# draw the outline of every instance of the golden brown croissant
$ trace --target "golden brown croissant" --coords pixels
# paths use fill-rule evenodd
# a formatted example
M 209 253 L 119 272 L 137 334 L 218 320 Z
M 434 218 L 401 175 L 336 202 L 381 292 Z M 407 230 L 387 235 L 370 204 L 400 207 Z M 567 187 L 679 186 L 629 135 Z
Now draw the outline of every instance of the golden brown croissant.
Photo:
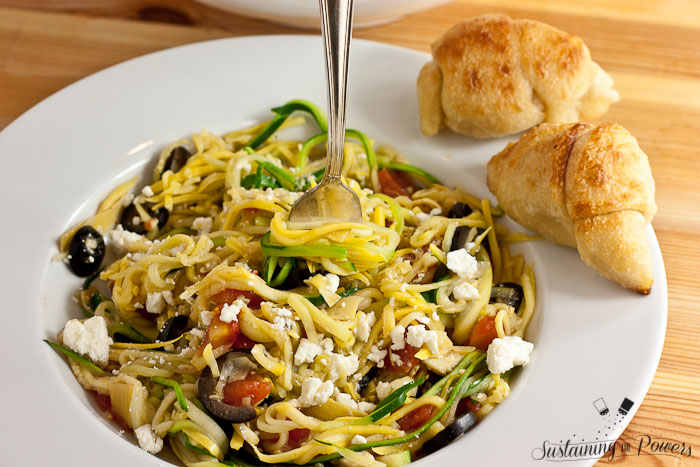
M 504 15 L 484 15 L 458 24 L 449 30 L 432 45 L 433 61 L 425 65 L 420 72 L 417 83 L 418 100 L 422 131 L 427 135 L 435 135 L 446 126 L 459 133 L 478 138 L 496 137 L 523 131 L 543 122 L 569 122 L 595 118 L 606 112 L 610 104 L 619 101 L 619 95 L 613 88 L 613 80 L 591 58 L 589 50 L 580 38 L 543 23 L 526 19 L 513 20 Z
M 522 225 L 541 234 L 550 241 L 577 248 L 584 262 L 606 277 L 625 287 L 647 295 L 652 285 L 651 256 L 645 228 L 655 215 L 654 182 L 647 156 L 640 148 L 636 140 L 626 129 L 616 124 L 593 125 L 577 123 L 573 124 L 542 124 L 526 132 L 516 143 L 512 143 L 488 162 L 487 184 L 507 214 Z

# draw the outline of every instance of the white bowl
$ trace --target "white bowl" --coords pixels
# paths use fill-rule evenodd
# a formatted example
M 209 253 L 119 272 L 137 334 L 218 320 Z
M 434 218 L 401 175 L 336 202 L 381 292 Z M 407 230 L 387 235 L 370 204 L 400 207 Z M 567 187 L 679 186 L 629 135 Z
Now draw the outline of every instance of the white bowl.
M 81 388 L 64 359 L 41 341 L 55 338 L 68 319 L 83 315 L 71 297 L 83 281 L 72 275 L 64 264 L 50 260 L 57 251 L 56 239 L 66 228 L 91 214 L 111 188 L 135 175 L 148 176 L 155 156 L 167 143 L 205 128 L 216 134 L 251 125 L 271 117 L 269 109 L 294 98 L 306 98 L 326 107 L 321 38 L 296 35 L 224 39 L 179 47 L 131 60 L 79 81 L 43 101 L 0 132 L 0 150 L 5 176 L 0 184 L 0 259 L 0 290 L 5 318 L 0 330 L 2 416 L 0 420 L 0 466 L 47 465 L 62 467 L 96 464 L 101 467 L 164 466 L 169 459 L 151 456 L 134 445 L 133 438 L 100 415 L 93 398 Z M 555 453 L 557 445 L 585 442 L 610 443 L 620 435 L 642 401 L 657 367 L 666 329 L 667 291 L 663 260 L 653 232 L 649 226 L 655 281 L 650 296 L 638 296 L 603 278 L 581 261 L 576 250 L 543 242 L 526 242 L 512 248 L 533 264 L 537 282 L 537 309 L 525 337 L 536 344 L 530 364 L 518 371 L 508 398 L 464 437 L 411 467 L 480 465 L 513 466 L 545 466 L 543 445 Z M 357 40 L 352 45 L 348 92 L 348 125 L 402 152 L 409 162 L 428 170 L 448 185 L 458 186 L 480 197 L 490 196 L 485 182 L 487 160 L 514 138 L 474 140 L 447 131 L 430 138 L 420 133 L 414 78 L 430 55 L 379 43 Z M 600 454 L 574 458 L 566 467 L 592 465 Z M 624 417 L 616 408 L 626 397 L 635 403 Z M 602 397 L 611 412 L 598 414 Z M 521 230 L 512 220 L 503 220 L 510 229 Z M 255 67 L 241 67 L 240 63 L 255 63 Z
M 318 0 L 196 0 L 201 3 L 238 14 L 261 19 L 294 27 L 312 29 L 318 28 L 320 24 Z M 403 16 L 446 3 L 452 0 L 355 0 L 355 12 L 354 23 L 355 27 L 367 27 L 390 22 L 398 19 Z

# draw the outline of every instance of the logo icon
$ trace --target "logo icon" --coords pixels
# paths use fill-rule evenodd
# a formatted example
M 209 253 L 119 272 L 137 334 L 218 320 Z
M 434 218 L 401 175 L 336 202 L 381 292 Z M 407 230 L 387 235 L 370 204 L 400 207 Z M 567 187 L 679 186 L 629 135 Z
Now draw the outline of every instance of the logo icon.
M 618 410 L 619 414 L 623 415 L 623 416 L 627 415 L 629 411 L 634 404 L 634 402 L 627 398 L 624 398 Z
M 603 416 L 609 413 L 609 410 L 603 398 L 601 397 L 593 402 L 594 408 L 598 411 L 601 416 Z

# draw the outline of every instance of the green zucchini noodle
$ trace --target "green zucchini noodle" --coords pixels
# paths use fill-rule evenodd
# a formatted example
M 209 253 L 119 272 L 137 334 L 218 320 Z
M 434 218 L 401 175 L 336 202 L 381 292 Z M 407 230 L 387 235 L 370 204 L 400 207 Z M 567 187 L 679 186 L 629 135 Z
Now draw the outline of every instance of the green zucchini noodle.
M 325 166 L 325 116 L 307 101 L 294 101 L 274 110 L 274 120 L 218 136 L 205 131 L 171 143 L 159 155 L 151 182 L 135 196 L 129 193 L 137 180 L 120 185 L 105 199 L 94 216 L 65 233 L 60 242 L 64 253 L 78 226 L 91 225 L 106 237 L 108 254 L 105 268 L 77 294 L 87 317 L 58 335 L 76 378 L 85 389 L 97 392 L 101 409 L 123 427 L 133 430 L 143 448 L 156 454 L 165 440 L 186 466 L 276 463 L 306 464 L 343 462 L 348 465 L 386 465 L 389 456 L 408 453 L 404 460 L 422 455 L 422 446 L 467 410 L 481 420 L 508 395 L 511 370 L 493 374 L 486 348 L 493 339 L 521 339 L 535 311 L 535 274 L 523 257 L 509 252 L 509 243 L 533 239 L 493 223 L 502 211 L 462 190 L 443 186 L 430 174 L 406 163 L 396 149 L 380 146 L 355 129 L 347 133 L 342 179 L 358 196 L 362 206 L 362 222 L 335 223 L 304 230 L 290 228 L 287 221 L 291 207 L 304 191 L 319 183 Z M 110 348 L 101 358 L 75 344 L 75 326 L 93 333 L 88 322 L 106 326 Z M 322 132 L 306 141 L 284 139 L 284 129 L 314 123 Z M 225 419 L 211 404 L 248 409 L 247 421 Z M 517 304 L 492 297 L 497 288 L 519 292 Z M 130 220 L 142 233 L 131 232 L 123 221 L 125 205 L 138 215 Z M 215 394 L 201 394 L 204 380 L 214 379 Z M 173 165 L 174 152 L 187 154 L 180 164 Z M 305 109 L 313 121 L 291 112 Z M 157 213 L 168 213 L 164 222 Z

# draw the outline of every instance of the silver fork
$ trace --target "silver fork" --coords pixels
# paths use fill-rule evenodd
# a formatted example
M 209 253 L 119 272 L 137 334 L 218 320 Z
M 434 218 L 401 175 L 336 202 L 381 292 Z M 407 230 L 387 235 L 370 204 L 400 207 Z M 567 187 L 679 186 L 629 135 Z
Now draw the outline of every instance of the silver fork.
M 336 222 L 360 222 L 362 218 L 361 205 L 357 194 L 341 182 L 341 171 L 343 164 L 345 132 L 347 77 L 347 66 L 351 37 L 353 14 L 353 0 L 319 0 L 321 13 L 327 80 L 329 120 L 328 129 L 328 148 L 325 173 L 323 178 L 319 184 L 296 201 L 291 210 L 289 217 L 289 227 L 303 229 Z

